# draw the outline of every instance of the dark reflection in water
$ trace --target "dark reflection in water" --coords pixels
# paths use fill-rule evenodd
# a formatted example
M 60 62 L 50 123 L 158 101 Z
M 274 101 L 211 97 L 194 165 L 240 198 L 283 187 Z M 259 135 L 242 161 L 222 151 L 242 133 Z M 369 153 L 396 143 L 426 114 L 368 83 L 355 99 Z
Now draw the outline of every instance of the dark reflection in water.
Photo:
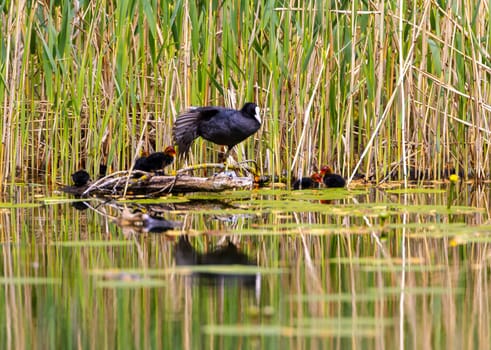
M 0 201 L 30 205 L 0 209 L 0 229 L 2 236 L 0 319 L 1 348 L 71 348 L 75 343 L 78 348 L 193 349 L 396 349 L 402 347 L 412 349 L 448 348 L 469 349 L 489 348 L 489 329 L 491 310 L 490 208 L 491 198 L 489 186 L 457 183 L 457 195 L 451 211 L 447 210 L 448 183 L 412 186 L 416 191 L 392 191 L 402 188 L 393 183 L 375 188 L 350 189 L 347 196 L 325 204 L 319 202 L 329 197 L 330 190 L 303 193 L 271 190 L 247 193 L 242 197 L 225 193 L 215 201 L 197 201 L 189 194 L 186 202 L 148 204 L 88 198 L 89 211 L 77 212 L 68 203 L 39 205 L 38 194 L 45 194 L 42 187 L 21 186 Z M 254 268 L 255 263 L 261 266 L 260 293 L 243 285 L 259 285 L 254 276 L 241 276 L 242 266 L 232 272 L 240 276 L 228 276 L 209 265 L 245 265 Z M 199 236 L 180 237 L 146 234 L 123 237 L 127 232 L 142 233 L 161 229 L 171 221 L 180 224 L 182 232 L 200 232 Z M 240 236 L 248 250 L 227 242 L 220 248 L 200 248 L 218 240 L 217 233 Z M 175 270 L 176 265 L 195 265 L 193 276 Z M 286 267 L 289 273 L 277 274 L 266 268 Z
M 123 235 L 130 236 L 134 234 L 151 233 L 164 233 L 181 225 L 181 223 L 173 221 L 167 220 L 159 216 L 138 212 L 133 212 L 127 209 L 121 212 L 120 216 L 115 219 L 115 223 L 122 228 Z
M 143 228 L 144 232 L 155 233 L 162 233 L 175 228 L 179 226 L 180 224 L 176 222 L 167 220 L 163 218 L 150 216 L 150 215 L 143 214 L 142 216 Z
M 83 211 L 87 209 L 89 209 L 89 205 L 84 201 L 75 201 L 77 202 L 72 202 L 71 205 L 74 209 L 81 211 Z M 79 196 L 75 196 L 76 199 L 82 198 Z
M 180 266 L 215 265 L 242 265 L 257 266 L 256 262 L 243 253 L 230 241 L 224 246 L 217 247 L 211 251 L 204 253 L 197 252 L 189 242 L 188 236 L 184 235 L 179 237 L 178 241 L 175 245 L 175 255 L 176 265 Z M 208 284 L 239 283 L 245 286 L 260 288 L 260 274 L 255 275 L 236 273 L 228 274 L 209 272 L 197 272 L 192 277 L 198 278 L 200 282 Z

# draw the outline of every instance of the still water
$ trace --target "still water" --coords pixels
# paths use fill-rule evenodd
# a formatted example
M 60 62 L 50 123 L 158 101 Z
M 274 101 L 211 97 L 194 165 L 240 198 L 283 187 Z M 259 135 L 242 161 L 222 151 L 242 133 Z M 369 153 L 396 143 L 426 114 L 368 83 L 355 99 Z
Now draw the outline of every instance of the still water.
M 68 196 L 33 185 L 9 188 L 10 195 L 0 199 L 0 232 L 2 237 L 0 316 L 0 348 L 5 349 L 417 349 L 485 349 L 490 344 L 491 314 L 490 253 L 491 231 L 489 186 L 458 184 L 454 198 L 449 196 L 447 183 L 404 190 L 398 185 L 384 188 L 363 187 L 346 190 L 287 191 L 274 189 L 165 197 L 157 200 L 122 201 L 110 200 L 91 200 L 87 203 L 73 202 Z

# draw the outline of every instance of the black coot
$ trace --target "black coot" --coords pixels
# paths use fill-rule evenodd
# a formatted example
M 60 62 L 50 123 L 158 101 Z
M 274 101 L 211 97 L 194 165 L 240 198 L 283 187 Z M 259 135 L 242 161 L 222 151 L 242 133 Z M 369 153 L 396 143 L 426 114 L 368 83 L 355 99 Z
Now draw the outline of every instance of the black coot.
M 85 170 L 83 169 L 71 174 L 71 175 L 74 186 L 79 187 L 81 187 L 86 185 L 91 181 L 89 173 Z M 99 167 L 99 179 L 105 176 L 106 175 L 107 167 L 106 165 L 101 163 Z
M 253 134 L 261 127 L 261 120 L 258 106 L 254 103 L 245 103 L 241 110 L 237 110 L 223 107 L 201 107 L 188 110 L 177 117 L 173 129 L 173 135 L 175 142 L 179 148 L 178 150 L 180 154 L 187 154 L 192 143 L 199 136 L 218 145 L 224 145 L 229 147 L 223 158 L 225 161 L 230 151 L 234 146 Z
M 76 187 L 81 187 L 87 185 L 90 180 L 90 176 L 87 171 L 83 170 L 79 170 L 71 175 L 73 182 Z
M 346 182 L 344 178 L 341 175 L 335 174 L 330 166 L 323 166 L 321 169 L 320 173 L 323 178 L 323 181 L 327 188 L 341 188 L 345 186 Z
M 142 157 L 137 159 L 135 163 L 134 170 L 139 170 L 147 172 L 152 172 L 156 171 L 161 170 L 172 163 L 174 159 L 176 153 L 172 145 L 165 148 L 164 152 L 156 152 L 151 154 L 147 157 Z
M 301 179 L 297 179 L 293 184 L 293 188 L 294 190 L 303 189 L 315 188 L 319 188 L 320 183 L 322 183 L 322 178 L 319 174 L 315 173 L 310 177 L 302 177 Z
M 105 177 L 107 172 L 107 165 L 102 163 L 100 163 L 99 168 L 99 179 Z

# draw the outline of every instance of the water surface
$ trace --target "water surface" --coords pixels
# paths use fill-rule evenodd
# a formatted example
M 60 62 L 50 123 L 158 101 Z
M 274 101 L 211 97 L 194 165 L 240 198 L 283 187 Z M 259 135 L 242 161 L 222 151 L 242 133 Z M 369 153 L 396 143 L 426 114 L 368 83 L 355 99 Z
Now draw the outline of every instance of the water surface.
M 148 201 L 91 200 L 85 205 L 68 201 L 69 197 L 36 185 L 9 188 L 10 194 L 0 200 L 0 231 L 2 236 L 0 319 L 0 338 L 3 349 L 39 348 L 150 349 L 394 349 L 399 347 L 424 349 L 449 348 L 486 348 L 490 342 L 491 316 L 489 271 L 491 232 L 489 187 L 458 184 L 456 199 L 449 198 L 447 183 L 404 190 L 398 185 L 376 188 L 361 187 L 348 190 L 285 191 L 272 189 L 211 194 L 192 194 Z M 170 221 L 174 228 L 165 232 L 150 232 L 147 216 Z M 184 233 L 189 244 L 184 251 L 178 247 Z

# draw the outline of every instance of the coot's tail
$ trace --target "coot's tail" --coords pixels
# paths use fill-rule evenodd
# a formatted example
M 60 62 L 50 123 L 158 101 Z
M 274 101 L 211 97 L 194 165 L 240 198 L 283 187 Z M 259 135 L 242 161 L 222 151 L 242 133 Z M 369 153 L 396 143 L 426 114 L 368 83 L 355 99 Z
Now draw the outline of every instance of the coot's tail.
M 178 147 L 178 152 L 182 155 L 186 155 L 188 152 L 192 143 L 198 136 L 198 123 L 200 116 L 200 111 L 196 109 L 190 109 L 185 112 L 177 117 L 173 127 L 173 138 L 175 143 Z

